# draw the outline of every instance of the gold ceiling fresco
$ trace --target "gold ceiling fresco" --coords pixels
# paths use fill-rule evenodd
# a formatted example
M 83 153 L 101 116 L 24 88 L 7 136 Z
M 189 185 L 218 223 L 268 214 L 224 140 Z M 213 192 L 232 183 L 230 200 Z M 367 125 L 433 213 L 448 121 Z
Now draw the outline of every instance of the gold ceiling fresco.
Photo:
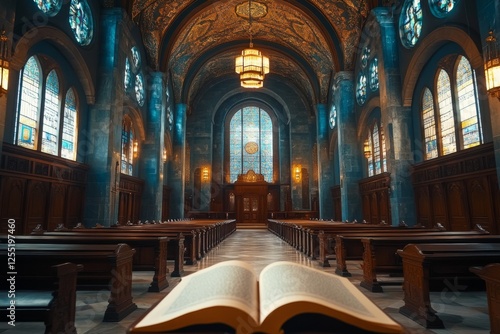
M 252 0 L 252 34 L 254 46 L 270 57 L 270 76 L 274 75 L 280 78 L 287 78 L 290 84 L 296 85 L 310 99 L 312 104 L 326 102 L 332 72 L 352 69 L 362 23 L 368 12 L 367 0 L 352 0 L 336 1 L 326 0 L 294 1 Z M 233 59 L 249 42 L 248 0 L 199 1 L 165 0 L 135 0 L 132 7 L 132 18 L 140 27 L 149 62 L 154 69 L 171 72 L 176 101 L 186 103 L 197 95 L 197 91 L 212 80 L 230 75 L 235 76 Z

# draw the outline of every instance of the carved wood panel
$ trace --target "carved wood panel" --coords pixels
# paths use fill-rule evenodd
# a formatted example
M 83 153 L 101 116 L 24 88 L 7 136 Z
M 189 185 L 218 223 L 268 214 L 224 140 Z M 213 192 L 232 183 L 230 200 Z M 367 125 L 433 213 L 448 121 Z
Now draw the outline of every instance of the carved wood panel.
M 39 223 L 44 229 L 48 229 L 47 218 L 47 205 L 50 194 L 50 183 L 36 180 L 32 180 L 28 182 L 27 191 L 28 196 L 26 201 L 25 224 L 23 234 L 29 234 Z
M 448 210 L 447 207 L 446 195 L 443 188 L 443 185 L 438 183 L 433 185 L 432 184 L 429 201 L 430 200 L 433 217 L 433 225 L 439 223 L 443 225 L 447 230 L 450 230 L 450 226 L 447 213 Z
M 369 223 L 379 224 L 383 219 L 387 224 L 392 224 L 389 195 L 390 181 L 390 173 L 383 173 L 372 177 L 361 180 L 359 184 L 362 201 L 363 217 L 355 218 L 358 219 L 365 220 Z
M 0 228 L 0 233 L 7 233 L 8 221 L 10 219 L 14 219 L 16 226 L 16 234 L 21 234 L 24 226 L 24 216 L 23 214 L 24 210 L 23 206 L 26 189 L 26 180 L 21 178 L 2 176 L 1 179 L 1 188 L 0 217 L 1 221 Z
M 473 227 L 479 223 L 482 227 L 491 232 L 494 222 L 489 219 L 494 216 L 494 211 L 492 203 L 492 198 L 490 195 L 489 183 L 487 177 L 479 177 L 467 181 L 467 191 L 470 213 L 471 227 Z
M 65 212 L 66 205 L 69 203 L 66 199 L 67 197 L 67 185 L 63 184 L 52 184 L 50 188 L 50 204 L 47 222 L 47 230 L 54 230 L 58 224 L 65 224 L 66 217 Z
M 453 231 L 464 231 L 472 229 L 467 219 L 468 213 L 466 195 L 466 190 L 462 181 L 458 181 L 449 183 L 447 187 L 448 210 L 449 214 L 450 228 Z

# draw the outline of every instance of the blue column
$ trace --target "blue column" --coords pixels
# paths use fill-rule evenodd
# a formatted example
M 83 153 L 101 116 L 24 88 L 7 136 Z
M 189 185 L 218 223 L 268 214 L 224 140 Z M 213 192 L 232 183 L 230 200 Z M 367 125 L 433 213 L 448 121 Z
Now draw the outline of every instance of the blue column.
M 85 155 L 85 161 L 90 166 L 86 191 L 86 200 L 84 214 L 84 223 L 88 228 L 99 224 L 108 227 L 116 221 L 118 206 L 118 193 L 117 188 L 119 183 L 121 142 L 121 125 L 123 110 L 123 85 L 122 80 L 116 80 L 119 76 L 115 74 L 117 54 L 116 39 L 116 33 L 117 27 L 122 19 L 122 11 L 118 9 L 109 9 L 101 11 L 101 54 L 98 80 L 99 84 L 95 105 L 90 108 L 88 126 L 87 131 L 79 132 L 79 143 L 85 143 L 86 152 L 79 148 L 79 154 Z
M 326 219 L 331 219 L 333 216 L 333 200 L 330 189 L 333 184 L 332 167 L 332 163 L 329 159 L 329 149 L 328 140 L 329 142 L 328 111 L 326 105 L 322 104 L 316 105 L 317 130 L 318 156 L 318 182 L 319 218 Z
M 140 155 L 141 155 L 140 175 L 144 182 L 144 186 L 142 198 L 141 217 L 150 220 L 161 220 L 162 210 L 163 184 L 163 176 L 164 172 L 163 155 L 165 124 L 165 107 L 164 80 L 162 72 L 155 72 L 150 74 L 150 98 L 148 106 L 148 112 L 146 128 L 146 137 L 141 149 Z
M 173 219 L 184 218 L 184 214 L 185 174 L 184 166 L 185 164 L 185 156 L 186 142 L 185 133 L 187 104 L 175 104 L 174 117 L 173 142 L 173 156 L 169 166 L 170 166 L 169 175 L 170 186 L 172 190 L 170 200 L 170 214 Z
M 380 94 L 380 103 L 386 143 L 387 168 L 391 175 L 390 200 L 392 225 L 396 225 L 403 221 L 410 225 L 416 225 L 414 195 L 411 174 L 411 167 L 414 161 L 411 138 L 413 138 L 411 112 L 411 108 L 402 106 L 401 87 L 401 80 L 398 57 L 393 56 L 397 54 L 397 43 L 392 42 L 398 38 L 394 27 L 393 16 L 387 8 L 377 8 L 372 11 L 380 25 L 383 57 L 383 66 L 379 70 Z
M 352 72 L 343 71 L 336 74 L 334 80 L 334 102 L 337 107 L 338 121 L 338 138 L 340 179 L 341 195 L 342 217 L 343 221 L 347 220 L 352 221 L 355 219 L 359 221 L 362 219 L 362 208 L 358 182 L 362 178 L 361 159 L 361 154 L 357 138 L 357 131 L 355 110 L 354 103 L 354 85 Z

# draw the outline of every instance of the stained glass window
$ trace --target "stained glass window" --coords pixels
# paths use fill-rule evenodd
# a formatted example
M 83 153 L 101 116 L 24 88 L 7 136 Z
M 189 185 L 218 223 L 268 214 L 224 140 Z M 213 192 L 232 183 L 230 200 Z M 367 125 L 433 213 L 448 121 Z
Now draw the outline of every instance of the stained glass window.
M 459 1 L 457 0 L 429 0 L 429 4 L 431 11 L 435 16 L 439 18 L 443 18 L 455 8 L 455 4 Z
M 367 160 L 368 174 L 369 177 L 374 175 L 373 156 L 373 141 L 370 129 L 368 132 L 368 136 L 367 137 L 366 142 L 368 145 L 369 153 L 367 157 L 366 156 Z
M 458 106 L 461 131 L 462 131 L 463 147 L 464 149 L 476 146 L 482 143 L 482 137 L 479 119 L 478 116 L 478 108 L 475 87 L 475 82 L 472 69 L 468 60 L 464 57 L 461 57 L 456 71 Z
M 363 68 L 367 66 L 368 60 L 370 56 L 370 52 L 371 52 L 370 48 L 365 46 L 363 49 L 361 57 L 361 64 Z
M 383 124 L 381 121 L 380 130 L 380 137 L 381 145 L 382 163 L 382 171 L 387 171 L 387 163 L 386 152 L 385 133 L 383 128 Z
M 455 135 L 455 120 L 453 110 L 450 79 L 446 71 L 441 69 L 439 72 L 437 84 L 437 97 L 439 109 L 439 119 L 441 132 L 442 150 L 442 154 L 444 155 L 455 152 L 457 149 Z
M 125 61 L 124 80 L 124 89 L 127 91 L 131 84 L 131 78 L 132 76 L 130 62 L 128 56 Z
M 437 135 L 436 136 L 435 116 L 433 98 L 433 96 L 430 90 L 426 88 L 423 95 L 422 100 L 422 121 L 424 133 L 425 147 L 425 158 L 430 159 L 434 158 L 438 156 Z
M 72 160 L 76 160 L 77 131 L 77 110 L 76 97 L 73 89 L 71 88 L 67 92 L 64 104 L 64 108 L 63 129 L 62 134 L 61 153 L 61 157 Z
M 121 162 L 121 173 L 129 175 L 133 175 L 134 141 L 134 135 L 132 129 L 132 123 L 129 118 L 125 118 L 122 125 L 122 139 Z
M 356 97 L 357 101 L 361 106 L 366 100 L 366 85 L 367 87 L 366 77 L 361 71 L 358 75 L 357 87 L 356 92 Z
M 144 85 L 142 73 L 138 73 L 136 76 L 135 81 L 135 92 L 137 101 L 140 106 L 143 106 L 144 104 L 144 97 L 145 99 L 144 92 Z
M 39 120 L 40 94 L 40 85 L 41 75 L 40 66 L 34 57 L 30 57 L 23 68 L 22 73 L 19 108 L 17 123 L 18 124 L 17 129 L 16 141 L 18 145 L 31 149 L 37 149 L 37 143 Z
M 375 174 L 379 174 L 382 172 L 381 161 L 380 144 L 379 129 L 377 124 L 374 124 L 373 131 L 372 139 L 373 147 L 372 145 L 373 151 L 373 158 Z
M 133 65 L 136 70 L 140 65 L 140 54 L 138 48 L 135 46 L 131 48 L 132 58 Z
M 273 182 L 273 130 L 272 121 L 269 115 L 266 111 L 255 106 L 248 106 L 237 111 L 232 117 L 230 121 L 229 138 L 229 147 L 230 181 L 235 182 L 239 174 L 243 174 L 251 170 L 257 173 L 262 174 L 267 182 Z
M 334 129 L 336 125 L 336 121 L 337 113 L 336 108 L 334 104 L 332 104 L 332 106 L 330 110 L 329 120 L 330 128 L 333 129 Z
M 93 36 L 93 20 L 91 11 L 89 6 L 86 0 L 71 0 L 70 4 L 69 15 L 69 23 L 72 30 L 74 34 L 75 38 L 79 44 L 84 46 L 90 44 Z
M 420 0 L 406 0 L 403 6 L 399 22 L 400 33 L 400 37 L 403 45 L 408 48 L 414 47 L 419 38 L 421 33 L 423 20 L 422 17 L 422 12 Z
M 61 8 L 62 2 L 62 0 L 33 0 L 37 5 L 39 9 L 47 15 L 49 16 L 53 16 L 57 15 Z
M 42 138 L 41 151 L 47 153 L 54 155 L 58 155 L 59 132 L 60 114 L 59 85 L 59 80 L 55 70 L 52 70 L 47 77 L 45 93 L 42 129 Z
M 371 65 L 370 66 L 370 88 L 372 91 L 376 91 L 379 87 L 378 65 L 378 58 L 375 57 L 372 61 Z

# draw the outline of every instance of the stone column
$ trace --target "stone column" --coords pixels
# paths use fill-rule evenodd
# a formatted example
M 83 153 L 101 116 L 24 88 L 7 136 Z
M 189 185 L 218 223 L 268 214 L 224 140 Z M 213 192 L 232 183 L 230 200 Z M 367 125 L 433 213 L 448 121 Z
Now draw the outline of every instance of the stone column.
M 162 212 L 163 182 L 164 171 L 163 154 L 164 143 L 165 121 L 164 81 L 162 72 L 155 72 L 150 74 L 150 98 L 148 106 L 148 111 L 145 140 L 141 148 L 141 162 L 139 170 L 139 174 L 144 181 L 144 187 L 142 196 L 141 217 L 150 220 L 161 220 Z
M 392 42 L 398 38 L 394 27 L 393 16 L 387 8 L 376 8 L 372 12 L 380 26 L 382 61 L 379 70 L 381 119 L 385 136 L 387 167 L 391 175 L 390 200 L 392 225 L 397 225 L 403 220 L 410 226 L 416 224 L 415 217 L 415 210 L 414 195 L 411 174 L 411 167 L 414 162 L 414 154 L 411 141 L 412 131 L 411 107 L 402 106 L 401 87 L 401 76 L 399 72 L 399 61 L 397 55 L 397 43 Z
M 362 177 L 362 171 L 361 154 L 357 138 L 357 131 L 355 110 L 354 103 L 354 84 L 352 72 L 343 71 L 336 73 L 334 80 L 334 102 L 337 108 L 338 122 L 338 138 L 340 179 L 341 195 L 342 217 L 343 221 L 348 220 L 350 221 L 362 219 L 362 208 L 358 182 Z
M 333 201 L 330 189 L 333 184 L 332 167 L 332 163 L 329 159 L 329 142 L 328 111 L 326 105 L 322 104 L 318 104 L 316 107 L 317 123 L 316 121 L 317 131 L 318 155 L 318 184 L 319 218 L 325 219 L 329 219 L 333 217 Z
M 170 216 L 175 219 L 180 218 L 184 218 L 184 212 L 185 178 L 184 174 L 186 142 L 185 132 L 186 124 L 186 118 L 187 104 L 176 104 L 174 112 L 173 147 L 173 156 L 170 165 L 169 176 L 170 186 L 172 190 L 170 201 Z
M 121 131 L 121 126 L 123 111 L 123 80 L 115 80 L 122 77 L 118 74 L 116 66 L 116 39 L 112 36 L 106 36 L 107 33 L 114 31 L 122 19 L 122 10 L 108 9 L 101 12 L 101 34 L 107 37 L 101 39 L 100 65 L 98 79 L 99 87 L 97 91 L 96 104 L 89 109 L 88 130 L 79 132 L 79 142 L 86 142 L 85 162 L 90 166 L 86 191 L 86 200 L 84 214 L 84 224 L 88 227 L 92 227 L 97 224 L 108 226 L 115 223 L 117 217 L 118 203 L 118 189 L 120 175 Z

